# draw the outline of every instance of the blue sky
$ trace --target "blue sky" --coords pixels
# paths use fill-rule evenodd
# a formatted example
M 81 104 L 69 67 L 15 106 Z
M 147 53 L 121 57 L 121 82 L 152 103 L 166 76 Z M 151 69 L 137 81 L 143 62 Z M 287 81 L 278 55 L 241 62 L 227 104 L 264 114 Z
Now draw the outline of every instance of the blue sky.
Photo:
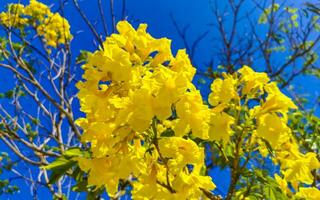
M 172 48 L 175 53 L 179 48 L 184 48 L 183 43 L 176 30 L 170 18 L 170 14 L 172 14 L 180 26 L 190 25 L 188 33 L 188 40 L 193 41 L 199 35 L 209 30 L 208 36 L 199 44 L 194 60 L 196 67 L 200 70 L 205 70 L 206 64 L 212 56 L 212 51 L 217 42 L 213 40 L 217 35 L 210 25 L 214 22 L 214 17 L 211 11 L 210 0 L 163 0 L 159 1 L 141 0 L 127 0 L 127 13 L 136 28 L 139 23 L 147 23 L 149 32 L 155 37 L 166 37 L 172 40 Z M 75 10 L 71 0 L 70 0 L 65 9 L 66 17 L 69 21 L 74 39 L 72 42 L 72 49 L 74 57 L 82 50 L 94 51 L 97 47 L 93 42 L 93 37 L 89 30 Z M 320 83 L 316 78 L 302 76 L 293 83 L 300 93 L 308 93 L 311 100 L 313 101 L 315 96 L 319 93 Z M 99 14 L 97 1 L 93 0 L 81 0 L 80 5 L 90 20 L 96 22 L 99 33 L 103 33 Z M 225 194 L 228 188 L 229 176 L 228 170 L 221 171 L 215 168 L 211 173 L 214 181 L 219 189 L 218 193 Z M 1 91 L 5 91 L 5 88 L 10 88 L 14 83 L 9 75 L 5 75 L 4 72 L 0 71 L 2 73 L 0 80 Z M 15 196 L 8 196 L 8 199 L 29 199 L 30 196 L 26 196 L 29 192 L 23 181 L 16 181 L 22 188 L 21 193 Z M 13 0 L 0 0 L 0 12 L 4 7 L 7 3 L 13 3 L 18 2 Z M 204 85 L 197 84 L 205 95 L 208 91 L 208 83 Z M 115 0 L 116 14 L 120 13 L 121 1 Z M 44 191 L 39 191 L 39 195 L 40 199 L 47 199 L 47 193 Z M 48 5 L 53 4 L 60 1 L 46 0 L 41 0 Z M 252 6 L 246 3 L 241 12 L 247 11 Z M 105 13 L 109 14 L 108 5 L 103 1 L 106 9 Z M 224 1 L 221 1 L 221 9 L 224 9 Z M 82 72 L 80 68 L 78 74 L 79 78 Z M 120 19 L 120 15 L 116 15 L 116 19 Z M 245 29 L 244 25 L 238 29 Z M 258 70 L 260 66 L 253 66 Z M 111 28 L 111 24 L 109 24 L 109 31 Z

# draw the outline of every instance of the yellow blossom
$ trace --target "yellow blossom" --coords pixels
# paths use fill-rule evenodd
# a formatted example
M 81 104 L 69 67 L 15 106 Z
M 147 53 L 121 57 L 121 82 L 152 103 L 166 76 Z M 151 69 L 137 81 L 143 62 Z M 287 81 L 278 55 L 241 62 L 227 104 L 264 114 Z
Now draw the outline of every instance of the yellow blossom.
M 258 119 L 257 135 L 267 140 L 271 145 L 271 146 L 276 147 L 279 145 L 280 139 L 281 134 L 285 134 L 289 131 L 284 120 L 275 114 L 268 114 L 261 115 Z
M 263 93 L 263 86 L 269 82 L 269 79 L 266 73 L 262 73 L 254 72 L 251 68 L 247 66 L 243 66 L 242 68 L 237 71 L 241 74 L 241 81 L 245 82 L 244 83 L 244 86 L 242 90 L 243 95 L 246 95 L 252 93 L 254 94 L 255 92 L 259 91 Z
M 234 118 L 224 112 L 212 112 L 211 115 L 210 119 L 210 123 L 209 136 L 210 140 L 215 140 L 217 141 L 222 140 L 223 142 L 223 144 L 226 144 L 228 142 L 231 135 L 233 131 L 232 132 L 231 126 L 234 122 Z
M 203 102 L 200 93 L 191 82 L 196 72 L 184 50 L 179 51 L 175 57 L 171 53 L 169 40 L 165 38 L 156 39 L 147 33 L 145 24 L 141 24 L 136 31 L 127 21 L 122 21 L 117 24 L 118 34 L 114 34 L 107 38 L 103 48 L 89 55 L 88 61 L 83 67 L 84 71 L 83 80 L 77 84 L 82 111 L 86 113 L 86 118 L 78 119 L 77 124 L 83 128 L 82 142 L 90 143 L 92 154 L 92 158 L 78 158 L 80 168 L 89 173 L 89 184 L 100 186 L 105 186 L 111 197 L 117 191 L 118 181 L 134 177 L 132 194 L 135 199 L 156 198 L 154 199 L 200 198 L 204 196 L 203 192 L 200 188 L 209 190 L 215 187 L 210 178 L 200 173 L 204 165 L 204 150 L 191 140 L 182 138 L 191 131 L 195 137 L 208 138 L 208 121 L 210 117 L 210 110 Z M 174 132 L 175 136 L 171 137 L 160 136 L 168 129 Z M 101 176 L 102 169 L 109 171 Z M 189 165 L 193 165 L 193 171 L 188 170 Z
M 186 92 L 184 96 L 176 103 L 176 107 L 178 119 L 177 124 L 175 128 L 176 135 L 181 136 L 187 134 L 190 130 L 194 136 L 204 139 L 206 139 L 209 137 L 208 134 L 209 124 L 208 124 L 210 117 L 210 112 L 209 108 L 205 105 L 203 105 L 202 96 L 201 98 L 200 92 L 196 90 L 189 91 L 191 92 Z
M 0 23 L 8 27 L 21 28 L 21 29 L 28 26 L 34 28 L 39 36 L 41 36 L 47 46 L 57 47 L 58 44 L 65 44 L 73 38 L 70 32 L 70 26 L 67 20 L 58 13 L 52 13 L 47 5 L 41 3 L 36 0 L 30 0 L 30 5 L 24 6 L 21 4 L 10 4 L 7 12 L 0 13 Z
M 9 4 L 8 6 L 8 10 L 9 11 L 0 13 L 0 24 L 2 24 L 8 27 L 22 28 L 28 21 L 27 19 L 23 17 L 24 12 L 25 10 L 24 5 L 20 4 Z
M 286 194 L 290 193 L 290 189 L 288 188 L 288 184 L 286 180 L 282 178 L 277 174 L 275 174 L 275 176 L 274 176 L 276 181 L 279 185 L 280 189 Z
M 320 190 L 318 188 L 314 187 L 309 187 L 311 188 L 299 188 L 299 192 L 294 196 L 298 199 L 301 198 L 299 199 L 312 200 L 316 200 L 320 199 Z
M 234 77 L 228 76 L 227 75 L 225 79 L 221 79 L 219 78 L 214 80 L 212 84 L 211 85 L 211 90 L 212 92 L 210 93 L 208 101 L 209 101 L 210 105 L 215 106 L 221 103 L 229 103 L 230 100 L 235 99 L 239 96 L 238 95 L 236 89 L 236 80 L 232 78 Z

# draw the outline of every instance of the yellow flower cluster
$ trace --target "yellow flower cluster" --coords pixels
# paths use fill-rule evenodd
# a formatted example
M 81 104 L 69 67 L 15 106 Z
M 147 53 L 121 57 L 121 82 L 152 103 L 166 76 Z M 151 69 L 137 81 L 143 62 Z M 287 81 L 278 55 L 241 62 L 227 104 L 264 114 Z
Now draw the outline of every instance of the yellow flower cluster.
M 0 23 L 6 26 L 7 27 L 22 27 L 27 23 L 28 19 L 20 17 L 23 15 L 24 10 L 24 6 L 21 4 L 9 4 L 8 6 L 8 10 L 9 11 L 0 13 Z
M 275 162 L 281 164 L 281 172 L 284 179 L 279 176 L 275 177 L 280 186 L 285 186 L 288 190 L 287 182 L 297 186 L 301 183 L 308 184 L 312 182 L 310 171 L 319 167 L 319 163 L 314 153 L 303 154 L 299 152 L 298 146 L 291 135 L 290 130 L 287 126 L 287 110 L 296 108 L 293 102 L 281 92 L 275 83 L 270 81 L 267 74 L 254 72 L 251 68 L 245 66 L 232 75 L 223 74 L 223 78 L 215 79 L 211 86 L 211 91 L 208 101 L 210 105 L 204 104 L 201 94 L 192 83 L 195 70 L 184 50 L 179 50 L 174 57 L 171 52 L 170 40 L 164 38 L 156 39 L 146 32 L 147 25 L 141 24 L 136 31 L 127 21 L 122 21 L 117 24 L 118 34 L 114 34 L 107 38 L 101 49 L 89 55 L 88 62 L 83 66 L 84 72 L 83 77 L 84 81 L 77 84 L 82 111 L 86 114 L 86 118 L 79 119 L 77 123 L 83 130 L 82 142 L 90 144 L 92 154 L 90 158 L 77 158 L 81 169 L 89 173 L 88 181 L 90 185 L 105 186 L 109 195 L 117 194 L 120 180 L 128 180 L 132 182 L 133 189 L 132 194 L 134 199 L 194 199 L 205 198 L 205 191 L 213 190 L 215 186 L 209 177 L 205 175 L 204 150 L 191 139 L 198 138 L 202 140 L 222 142 L 223 146 L 230 144 L 235 134 L 248 135 L 249 131 L 252 136 L 250 145 L 256 146 L 263 155 L 266 151 L 266 144 L 262 141 L 267 141 L 276 152 Z M 248 106 L 250 100 L 256 101 L 258 105 Z M 297 195 L 304 195 L 308 191 L 301 189 Z M 244 116 L 240 116 L 242 111 L 246 112 Z
M 287 116 L 289 109 L 297 109 L 292 101 L 280 91 L 276 84 L 270 81 L 266 73 L 259 73 L 255 72 L 250 68 L 245 66 L 232 75 L 223 74 L 224 79 L 217 79 L 212 83 L 211 88 L 212 92 L 209 96 L 209 103 L 215 108 L 212 110 L 220 110 L 220 114 L 212 115 L 214 116 L 211 121 L 211 128 L 209 132 L 210 139 L 217 140 L 222 139 L 225 145 L 228 141 L 233 132 L 230 126 L 240 125 L 240 133 L 247 124 L 256 124 L 251 130 L 253 134 L 253 141 L 251 145 L 257 145 L 263 155 L 267 155 L 268 151 L 266 145 L 263 140 L 267 141 L 276 153 L 274 161 L 281 165 L 281 172 L 283 178 L 276 174 L 275 178 L 284 192 L 291 193 L 289 189 L 288 181 L 298 192 L 295 196 L 308 198 L 311 193 L 319 196 L 320 191 L 315 188 L 306 188 L 298 187 L 307 184 L 312 184 L 314 178 L 311 173 L 312 170 L 320 168 L 320 164 L 315 153 L 310 153 L 302 154 L 287 125 L 288 121 Z M 239 120 L 239 116 L 235 114 L 231 116 L 222 110 L 228 110 L 233 107 L 239 114 L 241 109 L 247 109 L 248 117 L 243 117 L 236 125 L 234 120 Z M 249 107 L 248 104 L 249 100 L 259 99 L 258 105 Z M 220 127 L 214 130 L 212 127 Z M 245 132 L 242 134 L 249 134 Z
M 18 28 L 22 29 L 27 27 L 31 27 L 36 30 L 38 35 L 42 36 L 45 42 L 48 46 L 57 47 L 58 44 L 64 44 L 72 39 L 72 36 L 70 32 L 70 26 L 67 20 L 58 13 L 52 13 L 47 5 L 41 3 L 36 0 L 30 0 L 30 4 L 26 6 L 19 4 L 9 4 L 7 12 L 0 13 L 0 23 L 9 28 Z
M 316 200 L 320 199 L 320 190 L 315 187 L 311 187 L 307 188 L 299 188 L 299 192 L 297 194 L 296 192 L 295 198 L 298 199 L 315 200 Z
M 207 106 L 203 105 L 201 96 L 192 83 L 195 70 L 184 50 L 179 50 L 176 56 L 171 55 L 171 41 L 165 38 L 155 39 L 146 32 L 147 25 L 141 24 L 136 31 L 127 21 L 122 21 L 117 24 L 118 34 L 114 34 L 107 38 L 102 49 L 95 52 L 89 56 L 88 63 L 82 67 L 85 71 L 83 77 L 85 81 L 76 84 L 80 91 L 78 95 L 81 102 L 81 110 L 86 113 L 86 118 L 79 119 L 77 122 L 84 130 L 82 141 L 91 143 L 92 158 L 78 158 L 80 167 L 89 173 L 89 185 L 105 186 L 110 196 L 117 194 L 119 180 L 132 180 L 133 188 L 132 194 L 134 199 L 194 199 L 205 198 L 203 190 L 209 191 L 216 188 L 210 177 L 204 175 L 204 149 L 200 147 L 193 141 L 182 137 L 192 130 L 199 137 L 207 138 L 208 134 L 202 133 L 202 124 L 198 122 L 209 116 L 201 114 L 206 112 Z M 169 134 L 176 131 L 175 135 Z
M 262 154 L 268 152 L 264 144 L 261 139 L 265 140 L 268 142 L 275 152 L 274 162 L 280 164 L 283 178 L 277 175 L 274 177 L 285 193 L 290 193 L 287 182 L 290 182 L 293 187 L 298 191 L 304 190 L 296 195 L 304 195 L 309 192 L 313 192 L 317 189 L 305 189 L 299 188 L 300 185 L 311 184 L 313 183 L 313 176 L 310 171 L 320 168 L 320 164 L 315 153 L 308 152 L 310 153 L 303 154 L 299 151 L 299 147 L 297 143 L 294 139 L 290 129 L 287 125 L 288 121 L 287 116 L 289 109 L 296 109 L 296 107 L 290 98 L 289 98 L 282 93 L 274 82 L 269 82 L 268 74 L 255 72 L 247 66 L 242 67 L 238 72 L 241 76 L 235 80 L 229 80 L 229 77 L 217 83 L 214 82 L 212 88 L 218 91 L 218 99 L 217 95 L 211 94 L 211 102 L 223 102 L 238 98 L 247 101 L 256 98 L 260 99 L 260 104 L 255 106 L 248 111 L 250 114 L 249 120 L 256 122 L 256 126 L 253 131 L 256 140 Z M 240 84 L 240 91 L 238 96 L 233 94 L 238 90 Z M 224 94 L 224 93 L 228 88 L 229 92 Z M 234 87 L 235 83 L 239 86 Z M 218 88 L 221 84 L 222 88 Z M 262 97 L 266 95 L 266 99 Z M 231 92 L 229 89 L 233 88 Z

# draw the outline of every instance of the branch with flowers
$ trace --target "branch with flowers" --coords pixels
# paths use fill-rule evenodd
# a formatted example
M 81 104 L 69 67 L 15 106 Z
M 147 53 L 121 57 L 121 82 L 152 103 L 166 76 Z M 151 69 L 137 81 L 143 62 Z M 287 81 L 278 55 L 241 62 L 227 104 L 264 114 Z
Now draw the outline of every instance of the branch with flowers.
M 100 45 L 95 52 L 83 52 L 74 62 L 70 48 L 72 37 L 68 21 L 63 16 L 36 0 L 31 0 L 28 5 L 10 4 L 7 11 L 0 14 L 0 23 L 6 35 L 0 40 L 1 70 L 6 70 L 15 80 L 14 88 L 2 94 L 3 102 L 0 107 L 0 139 L 10 153 L 0 155 L 0 167 L 31 184 L 33 192 L 39 187 L 45 187 L 55 199 L 70 199 L 72 190 L 78 198 L 81 192 L 85 192 L 88 199 L 102 199 L 105 195 L 115 200 L 125 196 L 135 199 L 315 199 L 320 196 L 318 171 L 320 167 L 319 157 L 313 147 L 318 140 L 300 142 L 299 133 L 303 139 L 310 136 L 309 129 L 317 130 L 318 119 L 312 115 L 309 123 L 302 125 L 298 122 L 303 116 L 294 102 L 281 91 L 270 73 L 256 71 L 244 64 L 237 71 L 232 65 L 232 58 L 227 54 L 228 67 L 211 82 L 209 96 L 206 100 L 193 82 L 197 71 L 186 52 L 191 51 L 193 56 L 197 45 L 208 33 L 201 35 L 188 50 L 181 49 L 174 55 L 171 50 L 171 41 L 167 38 L 155 38 L 147 32 L 147 24 L 142 24 L 136 29 L 126 20 L 119 21 L 116 25 L 114 9 L 111 16 L 114 34 L 108 35 L 108 25 L 103 28 L 107 39 L 103 41 L 94 26 L 86 16 L 77 1 L 72 1 Z M 230 171 L 230 181 L 226 195 L 219 194 L 219 183 L 211 173 L 215 166 Z M 275 3 L 260 16 L 262 22 L 269 19 L 278 8 Z M 236 22 L 242 2 L 236 5 L 230 0 Z M 13 192 L 17 189 L 3 182 L 2 191 L 8 193 Z M 83 71 L 82 80 L 76 80 L 76 69 L 81 63 Z M 102 2 L 98 1 L 100 16 L 104 15 Z M 84 113 L 84 117 L 76 117 L 78 110 Z M 77 98 L 80 102 L 80 108 L 73 103 Z M 231 42 L 226 40 L 226 44 L 231 52 Z M 316 42 L 305 47 L 312 50 Z M 219 27 L 224 32 L 223 24 L 220 20 Z M 9 156 L 14 156 L 18 161 L 11 160 Z M 110 6 L 114 8 L 114 2 L 110 0 Z M 21 164 L 30 169 L 25 171 Z M 180 35 L 185 39 L 183 30 Z M 33 197 L 38 198 L 35 191 Z

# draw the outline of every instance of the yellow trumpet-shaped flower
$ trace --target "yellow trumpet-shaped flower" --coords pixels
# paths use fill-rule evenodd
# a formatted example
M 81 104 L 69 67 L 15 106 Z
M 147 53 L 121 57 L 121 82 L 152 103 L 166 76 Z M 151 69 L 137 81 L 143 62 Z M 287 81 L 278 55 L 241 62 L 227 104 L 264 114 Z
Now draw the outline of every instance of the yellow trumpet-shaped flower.
M 65 44 L 71 40 L 72 36 L 70 32 L 70 26 L 67 20 L 58 13 L 52 13 L 47 5 L 41 3 L 36 0 L 30 0 L 30 5 L 24 6 L 21 4 L 10 4 L 7 12 L 0 13 L 0 23 L 7 27 L 11 27 L 18 28 L 22 29 L 26 27 L 31 27 L 35 29 L 38 35 L 42 37 L 44 42 L 47 46 L 56 47 L 60 44 Z
M 204 104 L 200 93 L 191 82 L 196 71 L 184 50 L 178 51 L 177 55 L 173 57 L 170 47 L 171 41 L 165 38 L 156 39 L 146 32 L 147 25 L 141 24 L 136 31 L 127 21 L 122 21 L 117 24 L 118 34 L 114 34 L 107 38 L 103 48 L 89 55 L 88 61 L 83 67 L 84 71 L 83 80 L 77 84 L 82 111 L 86 114 L 85 118 L 78 119 L 77 124 L 83 128 L 82 142 L 90 143 L 92 155 L 90 158 L 79 158 L 78 161 L 81 169 L 88 173 L 88 181 L 90 185 L 105 186 L 110 196 L 115 194 L 120 180 L 131 179 L 133 187 L 132 194 L 134 199 L 194 199 L 205 197 L 201 189 L 210 190 L 215 188 L 210 177 L 205 176 L 201 171 L 204 166 L 204 149 L 199 147 L 194 141 L 182 138 L 190 133 L 199 138 L 208 138 L 210 109 Z M 169 137 L 161 136 L 173 131 Z M 109 171 L 99 177 L 103 170 Z

